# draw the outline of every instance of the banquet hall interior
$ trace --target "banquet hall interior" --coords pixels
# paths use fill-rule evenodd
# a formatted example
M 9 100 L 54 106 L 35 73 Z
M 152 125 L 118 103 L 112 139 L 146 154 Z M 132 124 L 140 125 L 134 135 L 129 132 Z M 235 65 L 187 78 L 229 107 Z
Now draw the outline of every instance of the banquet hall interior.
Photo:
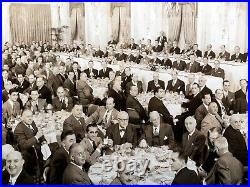
M 217 184 L 248 184 L 248 2 L 68 2 L 2 2 L 2 184 L 90 184 L 94 185 L 109 184 L 185 184 L 198 184 L 202 185 Z

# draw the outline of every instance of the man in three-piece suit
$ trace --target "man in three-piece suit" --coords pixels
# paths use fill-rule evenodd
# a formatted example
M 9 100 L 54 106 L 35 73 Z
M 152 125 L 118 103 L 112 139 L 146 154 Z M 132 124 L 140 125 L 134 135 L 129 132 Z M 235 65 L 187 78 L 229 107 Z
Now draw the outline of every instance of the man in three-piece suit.
M 183 185 L 190 184 L 200 184 L 201 182 L 197 174 L 194 170 L 189 169 L 187 166 L 187 160 L 188 160 L 187 156 L 180 152 L 173 152 L 171 156 L 172 161 L 173 161 L 171 165 L 171 170 L 177 172 L 171 184 L 174 185 L 178 184 L 176 185 L 183 184 Z
M 229 91 L 230 86 L 230 82 L 228 80 L 224 80 L 223 83 L 223 95 L 222 102 L 228 115 L 230 115 L 233 109 L 233 105 L 235 100 L 235 96 L 233 92 Z
M 102 63 L 102 68 L 103 69 L 99 70 L 99 77 L 102 78 L 108 78 L 109 76 L 109 72 L 112 71 L 112 68 L 107 67 L 107 62 L 106 61 L 102 61 L 101 65 Z
M 23 168 L 24 162 L 25 162 L 20 152 L 16 151 L 11 151 L 7 156 L 5 169 L 2 174 L 2 184 L 7 185 L 7 184 L 11 185 L 28 184 L 34 184 L 34 182 L 31 176 L 27 174 Z
M 156 88 L 163 88 L 161 89 L 165 90 L 165 82 L 159 79 L 159 73 L 155 72 L 153 75 L 153 80 L 149 81 L 148 84 L 147 88 L 147 92 L 154 92 L 158 89 Z
M 136 146 L 137 142 L 137 136 L 136 132 L 134 128 L 131 124 L 128 123 L 129 119 L 128 113 L 124 111 L 122 111 L 118 113 L 118 124 L 113 124 L 108 128 L 106 132 L 106 136 L 113 141 L 113 145 L 120 145 L 126 143 L 130 143 L 134 146 Z
M 207 57 L 203 57 L 203 61 L 204 65 L 200 67 L 201 69 L 200 70 L 203 74 L 208 75 L 210 75 L 212 68 L 208 63 L 208 58 Z
M 95 112 L 86 119 L 86 123 L 87 125 L 95 123 L 95 124 L 103 126 L 103 128 L 107 129 L 111 124 L 112 120 L 117 120 L 118 111 L 113 107 L 115 106 L 114 99 L 112 97 L 108 97 L 106 101 L 106 106 L 99 106 Z
M 182 80 L 178 79 L 178 72 L 176 71 L 172 71 L 171 76 L 172 74 L 172 80 L 169 80 L 168 83 L 166 90 L 174 92 L 178 92 L 178 93 L 182 92 L 184 95 L 185 91 L 185 84 Z
M 186 62 L 182 60 L 181 59 L 181 55 L 177 55 L 176 57 L 176 61 L 173 62 L 172 69 L 175 69 L 180 71 L 184 71 L 186 68 Z
M 145 144 L 145 143 L 150 146 L 160 146 L 167 145 L 171 148 L 174 148 L 175 144 L 174 138 L 174 134 L 172 128 L 169 124 L 161 122 L 160 115 L 157 111 L 154 111 L 150 112 L 150 119 L 151 125 L 148 125 L 145 127 L 143 135 L 142 135 L 140 144 Z
M 85 163 L 87 158 L 88 158 L 88 155 L 84 148 L 81 144 L 75 143 L 74 145 L 73 143 L 69 150 L 70 163 L 67 166 L 65 170 L 64 170 L 62 183 L 65 184 L 82 184 L 80 185 L 87 184 L 92 184 L 92 183 L 86 171 L 85 172 L 82 168 Z
M 63 131 L 61 135 L 61 145 L 52 156 L 52 158 L 50 164 L 49 180 L 48 183 L 51 184 L 62 184 L 62 182 L 63 174 L 65 169 L 69 163 L 70 162 L 69 153 L 70 146 L 75 143 L 76 143 L 76 139 L 74 131 L 70 130 L 66 130 L 68 131 Z
M 186 69 L 187 71 L 191 73 L 195 73 L 199 72 L 200 68 L 200 64 L 199 63 L 195 61 L 195 57 L 192 53 L 190 56 L 190 63 L 187 64 Z
M 52 102 L 53 108 L 54 111 L 58 111 L 65 110 L 69 112 L 72 110 L 73 106 L 73 101 L 71 97 L 66 97 L 65 95 L 65 91 L 63 87 L 59 87 L 57 90 L 57 97 L 53 98 Z
M 76 136 L 76 142 L 78 143 L 85 137 L 86 127 L 85 121 L 83 117 L 82 116 L 83 110 L 82 105 L 80 105 L 76 104 L 73 108 L 72 110 L 72 114 L 66 119 L 65 120 L 63 124 L 63 131 L 68 130 L 73 130 Z
M 38 174 L 40 177 L 43 171 L 43 156 L 41 152 L 41 145 L 45 143 L 46 143 L 46 141 L 43 135 L 43 132 L 36 127 L 36 125 L 33 120 L 33 115 L 31 111 L 29 110 L 25 110 L 22 115 L 22 120 L 17 126 L 14 131 L 14 136 L 17 142 L 18 147 L 19 147 L 25 161 L 24 167 L 27 172 L 30 176 L 37 176 Z
M 93 78 L 97 78 L 98 76 L 98 70 L 93 68 L 94 65 L 92 60 L 91 59 L 88 63 L 88 65 L 89 67 L 82 72 L 86 73 L 88 78 L 93 77 Z
M 137 86 L 131 86 L 130 89 L 126 102 L 126 108 L 127 110 L 132 109 L 133 109 L 138 113 L 139 117 L 139 119 L 135 120 L 137 119 L 131 119 L 130 117 L 130 122 L 134 124 L 138 124 L 139 122 L 139 125 L 142 121 L 146 122 L 148 121 L 148 117 L 146 112 L 142 105 L 141 104 L 136 98 L 136 97 L 138 94 L 138 90 Z M 133 121 L 134 120 L 136 121 Z
M 239 184 L 241 181 L 243 177 L 243 167 L 239 160 L 236 159 L 228 150 L 228 143 L 225 137 L 220 137 L 216 139 L 214 143 L 216 148 L 217 148 L 217 153 L 219 157 L 214 166 L 208 174 L 205 179 L 205 183 L 208 184 Z
M 220 47 L 221 51 L 218 56 L 218 60 L 219 59 L 226 61 L 229 61 L 230 59 L 230 53 L 225 50 L 225 45 L 223 45 Z
M 39 95 L 37 90 L 32 90 L 31 93 L 30 97 L 31 99 L 26 102 L 25 107 L 26 109 L 30 109 L 33 113 L 40 112 L 44 110 L 45 110 L 45 109 L 47 105 L 46 101 L 45 99 L 41 99 L 40 100 Z
M 207 47 L 207 52 L 206 50 L 203 57 L 205 57 L 209 59 L 214 59 L 216 55 L 215 54 L 212 50 L 212 46 L 210 43 Z
M 196 121 L 194 117 L 190 116 L 185 119 L 185 125 L 187 132 L 183 134 L 182 141 L 182 145 L 184 153 L 191 159 L 197 163 L 195 164 L 199 166 L 204 162 L 205 152 L 207 151 L 203 150 L 207 148 L 205 146 L 206 138 L 201 132 L 196 129 Z
M 220 77 L 223 79 L 225 78 L 225 73 L 223 69 L 221 68 L 220 67 L 220 62 L 217 60 L 215 60 L 214 63 L 214 67 L 211 71 L 211 76 Z

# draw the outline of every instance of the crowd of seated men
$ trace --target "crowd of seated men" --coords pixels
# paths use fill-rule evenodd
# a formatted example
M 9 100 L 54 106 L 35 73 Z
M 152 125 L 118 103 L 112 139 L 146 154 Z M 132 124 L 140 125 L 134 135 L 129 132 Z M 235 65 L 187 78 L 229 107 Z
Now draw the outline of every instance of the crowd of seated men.
M 109 67 L 106 60 L 102 60 L 102 69 L 98 71 L 93 68 L 93 62 L 89 61 L 89 67 L 83 71 L 79 68 L 79 64 L 70 58 L 63 62 L 60 56 L 55 56 L 55 52 L 81 51 L 85 54 L 91 46 L 86 50 L 83 45 L 61 46 L 57 44 L 53 46 L 46 42 L 33 42 L 29 45 L 23 43 L 13 45 L 7 44 L 3 47 L 2 70 L 2 125 L 2 143 L 11 145 L 16 149 L 8 154 L 3 165 L 3 184 L 10 184 L 44 183 L 51 184 L 92 184 L 86 171 L 104 154 L 111 154 L 115 145 L 129 143 L 134 147 L 140 147 L 168 145 L 176 154 L 172 162 L 182 167 L 172 166 L 177 173 L 173 184 L 180 183 L 237 184 L 246 182 L 247 160 L 247 149 L 245 139 L 240 131 L 241 123 L 237 113 L 247 113 L 248 82 L 244 79 L 240 80 L 240 90 L 234 93 L 229 91 L 230 81 L 224 80 L 222 86 L 213 93 L 206 85 L 206 76 L 201 76 L 198 82 L 194 82 L 194 73 L 206 69 L 216 74 L 213 69 L 206 67 L 201 68 L 194 59 L 202 54 L 194 44 L 194 51 L 189 55 L 191 63 L 185 65 L 178 55 L 176 62 L 171 63 L 167 58 L 161 61 L 155 57 L 153 63 L 157 62 L 170 65 L 174 65 L 178 68 L 188 69 L 190 73 L 187 84 L 178 79 L 178 71 L 172 70 L 172 78 L 166 86 L 164 81 L 159 79 L 159 74 L 155 72 L 152 80 L 148 83 L 147 90 L 143 90 L 142 82 L 138 80 L 138 75 L 133 75 L 129 67 L 125 67 L 116 72 Z M 47 143 L 42 130 L 38 128 L 33 119 L 34 115 L 40 112 L 51 112 L 64 110 L 72 114 L 64 122 L 60 143 Z M 184 110 L 182 114 L 173 118 L 162 100 L 165 96 L 166 91 L 184 93 L 189 102 L 181 104 Z M 105 78 L 109 80 L 107 96 L 102 100 L 93 96 L 93 88 L 86 82 L 90 78 Z M 136 96 L 143 91 L 153 92 L 155 96 L 150 99 L 147 109 L 142 106 Z M 195 161 L 199 171 L 198 175 L 185 168 L 187 157 Z M 175 42 L 170 50 L 174 53 L 181 53 Z M 147 61 L 147 51 L 143 51 L 139 62 Z M 122 59 L 125 55 L 111 51 L 115 57 Z M 114 183 L 124 183 L 121 173 Z M 137 45 L 131 40 L 129 48 L 136 49 Z M 44 149 L 51 153 L 49 157 L 45 158 L 43 153 Z M 16 118 L 22 120 L 14 129 L 13 127 Z M 161 47 L 152 46 L 152 50 L 160 51 Z M 97 127 L 102 126 L 106 131 L 106 135 Z M 209 57 L 204 57 L 204 64 L 207 64 Z M 140 54 L 129 58 L 137 60 Z M 160 37 L 157 45 L 165 40 Z M 104 138 L 108 138 L 108 144 L 104 144 Z M 195 175 L 197 178 L 190 178 L 189 175 Z M 28 97 L 26 103 L 22 97 Z M 213 54 L 210 49 L 206 54 Z M 103 51 L 104 55 L 111 52 Z

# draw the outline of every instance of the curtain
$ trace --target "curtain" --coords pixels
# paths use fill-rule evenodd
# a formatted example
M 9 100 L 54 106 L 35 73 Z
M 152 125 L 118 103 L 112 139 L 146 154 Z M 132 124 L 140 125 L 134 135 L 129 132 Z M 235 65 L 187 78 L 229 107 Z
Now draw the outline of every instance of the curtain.
M 71 14 L 71 32 L 72 40 L 83 41 L 84 39 L 84 21 L 83 10 L 80 8 L 73 8 Z
M 189 3 L 191 4 L 184 4 L 182 7 L 182 28 L 184 32 L 184 35 L 185 43 L 193 44 L 196 43 L 196 8 L 194 3 Z
M 173 41 L 177 41 L 178 42 L 179 40 L 181 28 L 181 24 L 182 18 L 181 9 L 180 5 L 179 7 L 175 6 L 168 10 L 168 41 L 173 42 Z
M 10 23 L 12 42 L 19 42 L 24 41 L 25 43 L 29 43 L 33 41 L 51 41 L 51 14 L 50 5 L 38 4 L 33 4 L 29 5 L 25 4 L 11 4 L 10 7 Z
M 120 28 L 121 21 L 120 20 L 120 7 L 114 7 L 113 11 L 112 12 L 111 22 L 112 26 L 112 35 L 113 39 L 117 41 L 119 40 Z

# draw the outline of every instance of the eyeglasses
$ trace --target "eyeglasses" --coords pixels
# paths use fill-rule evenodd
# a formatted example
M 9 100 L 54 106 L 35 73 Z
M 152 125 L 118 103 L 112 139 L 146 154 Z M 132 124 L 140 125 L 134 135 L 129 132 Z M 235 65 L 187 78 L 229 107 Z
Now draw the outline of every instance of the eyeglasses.
M 119 121 L 128 121 L 130 119 L 124 119 L 118 118 Z

